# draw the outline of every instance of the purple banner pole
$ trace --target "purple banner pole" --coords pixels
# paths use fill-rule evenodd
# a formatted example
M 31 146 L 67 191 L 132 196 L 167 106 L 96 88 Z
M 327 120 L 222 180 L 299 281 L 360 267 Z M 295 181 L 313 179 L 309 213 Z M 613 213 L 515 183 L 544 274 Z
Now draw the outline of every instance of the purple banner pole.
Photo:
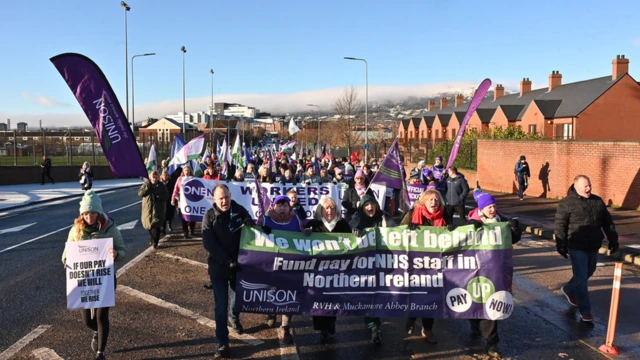
M 83 55 L 74 53 L 65 53 L 52 57 L 50 60 L 62 76 L 79 103 L 93 127 L 100 142 L 102 148 L 113 173 L 116 178 L 137 177 L 148 177 L 147 172 L 134 135 L 128 123 L 127 119 L 117 98 L 106 77 L 99 67 L 90 59 Z
M 447 170 L 452 166 L 457 156 L 466 128 L 471 116 L 473 115 L 480 104 L 484 98 L 489 89 L 491 85 L 490 79 L 486 79 L 482 81 L 470 103 L 466 113 L 461 124 L 454 143 L 450 153 L 446 167 Z

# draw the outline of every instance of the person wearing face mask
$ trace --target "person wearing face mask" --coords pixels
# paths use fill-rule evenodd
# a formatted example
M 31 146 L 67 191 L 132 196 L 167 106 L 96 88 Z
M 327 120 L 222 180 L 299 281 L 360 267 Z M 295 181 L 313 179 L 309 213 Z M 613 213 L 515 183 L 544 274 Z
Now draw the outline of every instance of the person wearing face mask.
M 118 263 L 125 259 L 126 249 L 123 238 L 114 221 L 103 212 L 101 199 L 92 189 L 85 192 L 80 204 L 79 217 L 75 219 L 74 224 L 69 232 L 67 242 L 87 240 L 102 238 L 113 238 L 113 248 L 108 249 L 108 254 Z M 80 309 L 83 323 L 93 331 L 93 335 L 91 343 L 91 347 L 96 354 L 95 360 L 106 360 L 104 353 L 110 329 L 109 316 L 109 307 L 104 308 L 90 309 Z M 66 256 L 66 249 L 62 255 L 62 262 L 67 269 Z M 117 280 L 114 276 L 114 287 L 115 289 Z
M 619 248 L 618 235 L 612 218 L 602 198 L 592 193 L 592 188 L 589 176 L 579 175 L 574 178 L 573 184 L 569 189 L 566 197 L 559 202 L 556 212 L 554 233 L 556 241 L 557 252 L 566 259 L 570 259 L 573 275 L 569 282 L 560 289 L 565 296 L 571 306 L 578 307 L 582 321 L 593 322 L 594 318 L 591 312 L 591 308 L 588 289 L 588 281 L 595 271 L 599 253 L 605 234 L 607 238 L 609 253 L 615 253 Z
M 425 191 L 416 202 L 413 208 L 406 213 L 400 225 L 408 225 L 409 230 L 415 230 L 422 226 L 447 227 L 448 230 L 453 230 L 453 214 L 450 208 L 444 206 L 441 194 L 438 190 L 433 188 Z M 422 318 L 422 336 L 430 343 L 437 343 L 437 339 L 433 331 L 434 318 Z M 412 335 L 414 332 L 414 326 L 417 318 L 407 318 L 406 327 L 407 334 Z
M 154 170 L 149 173 L 149 181 L 145 181 L 138 191 L 138 196 L 142 198 L 142 214 L 141 218 L 143 227 L 150 232 L 150 244 L 154 249 L 158 249 L 158 244 L 162 227 L 165 222 L 166 212 L 166 202 L 169 197 L 169 193 L 165 185 L 160 181 L 160 177 L 157 171 Z
M 306 226 L 310 228 L 315 233 L 349 233 L 352 231 L 350 226 L 347 221 L 342 218 L 335 202 L 331 197 L 323 196 L 320 200 L 313 219 L 308 222 Z M 313 322 L 314 330 L 320 331 L 321 337 L 321 341 L 325 343 L 331 338 L 335 336 L 336 330 L 335 326 L 336 316 L 313 316 Z
M 509 219 L 499 213 L 497 209 L 495 198 L 489 194 L 483 192 L 479 189 L 474 189 L 473 197 L 479 206 L 468 214 L 468 224 L 472 224 L 477 228 L 485 224 L 501 222 L 508 222 L 511 230 L 512 245 L 520 241 L 522 232 L 517 218 Z M 492 358 L 502 358 L 499 346 L 498 325 L 498 321 L 485 319 L 470 319 L 471 331 L 472 336 L 477 336 L 484 335 L 486 342 L 486 350 L 488 355 Z
M 362 171 L 363 170 L 358 170 L 352 182 L 350 182 L 349 187 L 345 192 L 342 202 L 342 206 L 346 211 L 345 217 L 347 221 L 351 221 L 351 219 L 357 211 L 361 204 L 362 204 L 361 199 L 365 194 L 373 196 L 372 190 L 368 188 L 368 183 Z
M 270 234 L 272 230 L 276 230 L 298 232 L 302 232 L 307 236 L 311 235 L 311 231 L 307 229 L 303 229 L 301 221 L 290 205 L 290 200 L 288 196 L 280 195 L 275 198 L 273 204 L 268 210 L 262 220 L 261 226 L 264 233 Z M 285 344 L 293 344 L 293 338 L 290 332 L 290 323 L 293 315 L 287 314 L 282 314 L 282 323 L 280 329 L 282 339 Z M 267 326 L 274 327 L 276 320 L 276 314 L 271 314 L 267 316 Z
M 235 290 L 237 265 L 241 231 L 242 226 L 253 226 L 254 222 L 246 209 L 231 199 L 231 194 L 227 186 L 219 183 L 213 190 L 214 204 L 204 215 L 202 225 L 203 248 L 208 252 L 207 262 L 209 274 L 214 295 L 215 309 L 215 331 L 219 346 L 214 355 L 214 360 L 230 356 L 228 321 L 232 330 L 240 335 L 244 331 L 239 319 L 239 313 L 233 310 L 236 296 Z
M 361 236 L 364 229 L 374 227 L 381 227 L 383 228 L 396 226 L 395 222 L 391 216 L 380 209 L 379 205 L 374 196 L 366 193 L 360 200 L 357 212 L 349 223 L 353 233 L 356 236 Z M 367 327 L 371 332 L 371 340 L 375 345 L 379 345 L 382 343 L 381 336 L 381 322 L 379 317 L 365 317 L 364 321 Z

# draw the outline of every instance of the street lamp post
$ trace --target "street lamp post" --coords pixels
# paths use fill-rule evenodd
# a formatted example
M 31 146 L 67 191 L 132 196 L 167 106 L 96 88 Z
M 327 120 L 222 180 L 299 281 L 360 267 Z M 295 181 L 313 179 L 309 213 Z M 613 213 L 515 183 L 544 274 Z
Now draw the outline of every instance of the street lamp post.
M 214 139 L 213 132 L 213 123 L 214 103 L 214 70 L 210 68 L 211 80 L 211 98 L 210 119 L 210 140 L 213 145 L 213 137 Z
M 132 58 L 132 80 L 131 85 L 132 83 L 132 96 L 131 101 L 132 99 L 132 109 L 131 114 L 132 118 L 131 119 L 132 125 L 132 129 L 134 128 L 135 118 L 135 103 L 134 78 L 134 60 L 136 57 L 153 56 L 156 54 L 154 53 L 144 53 L 146 54 L 142 54 L 134 55 Z
M 317 117 L 317 125 L 318 129 L 317 134 L 317 145 L 319 149 L 320 147 L 320 132 L 319 113 L 319 105 L 313 104 L 307 104 L 307 106 L 314 107 L 316 107 Z M 316 156 L 317 154 L 317 149 L 316 151 Z
M 185 93 L 186 95 L 185 88 L 185 58 L 186 50 L 185 46 L 181 46 L 181 50 L 183 54 L 183 136 L 187 137 L 186 136 L 186 126 L 185 122 L 186 112 L 186 102 Z
M 350 60 L 363 61 L 365 64 L 365 146 L 365 163 L 369 162 L 368 161 L 368 148 L 367 150 L 368 142 L 368 62 L 364 59 L 360 58 L 348 57 L 344 57 L 345 60 Z
M 129 121 L 129 112 L 128 81 L 128 47 L 127 24 L 127 12 L 130 12 L 131 7 L 127 5 L 124 1 L 121 1 L 121 6 L 124 10 L 124 22 L 125 44 L 125 89 L 126 105 L 126 109 L 127 121 Z M 132 134 L 134 130 L 133 121 L 131 124 Z

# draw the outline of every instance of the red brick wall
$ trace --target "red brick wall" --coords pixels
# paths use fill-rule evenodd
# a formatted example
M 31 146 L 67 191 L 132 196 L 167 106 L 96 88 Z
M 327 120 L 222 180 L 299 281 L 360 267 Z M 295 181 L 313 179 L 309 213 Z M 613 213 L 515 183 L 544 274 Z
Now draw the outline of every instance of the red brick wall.
M 477 177 L 482 188 L 507 193 L 517 193 L 517 182 L 514 176 L 514 169 L 520 155 L 525 155 L 530 166 L 531 177 L 526 195 L 539 197 L 558 198 L 564 197 L 575 176 L 583 173 L 591 178 L 594 193 L 602 197 L 608 205 L 616 205 L 634 209 L 640 207 L 640 142 L 596 142 L 566 141 L 496 140 L 480 139 L 478 143 Z M 548 177 L 548 187 L 545 193 L 542 183 Z M 548 176 L 543 175 L 548 168 Z

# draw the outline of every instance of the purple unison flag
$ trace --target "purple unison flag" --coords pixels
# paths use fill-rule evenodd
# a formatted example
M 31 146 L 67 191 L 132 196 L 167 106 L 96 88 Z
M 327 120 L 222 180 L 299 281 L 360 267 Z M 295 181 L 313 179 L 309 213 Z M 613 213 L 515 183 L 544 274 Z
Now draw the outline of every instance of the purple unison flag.
M 264 216 L 268 210 L 271 204 L 271 202 L 266 190 L 261 185 L 261 183 L 257 178 L 255 182 L 256 184 L 256 189 L 255 194 L 257 203 L 259 206 L 257 214 L 257 225 L 263 222 Z
M 463 137 L 468 123 L 470 119 L 484 98 L 489 89 L 491 85 L 491 81 L 487 78 L 488 79 L 483 80 L 471 101 L 461 124 L 454 143 L 451 150 L 445 169 L 449 169 L 453 164 L 457 156 L 461 143 Z
M 400 159 L 400 153 L 398 143 L 398 139 L 397 137 L 391 146 L 387 154 L 380 165 L 379 169 L 371 180 L 371 184 L 379 184 L 396 189 L 402 189 L 403 193 L 403 199 L 410 207 L 410 201 L 407 189 L 406 181 L 406 177 L 404 172 L 404 168 Z
M 137 145 L 135 137 L 132 132 L 127 119 L 115 94 L 103 72 L 92 60 L 83 55 L 74 53 L 65 53 L 52 57 L 50 60 L 62 76 L 76 98 L 96 132 L 105 156 L 113 173 L 116 178 L 135 177 L 148 177 L 142 156 Z

